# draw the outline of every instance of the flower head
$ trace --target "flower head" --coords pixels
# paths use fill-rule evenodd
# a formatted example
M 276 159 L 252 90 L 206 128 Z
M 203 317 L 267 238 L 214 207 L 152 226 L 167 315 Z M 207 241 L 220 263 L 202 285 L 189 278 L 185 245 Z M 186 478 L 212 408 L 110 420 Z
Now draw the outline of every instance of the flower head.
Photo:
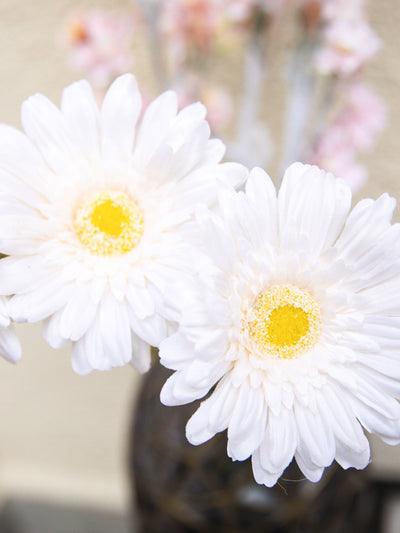
M 97 106 L 90 85 L 82 80 L 64 89 L 60 111 L 42 95 L 31 96 L 22 106 L 22 121 L 26 135 L 8 126 L 0 125 L 0 190 L 2 195 L 0 251 L 10 256 L 0 261 L 0 293 L 11 296 L 8 308 L 13 320 L 35 322 L 44 319 L 44 337 L 54 348 L 73 340 L 72 367 L 80 373 L 120 366 L 130 361 L 140 370 L 147 370 L 150 360 L 149 344 L 158 345 L 170 330 L 176 317 L 176 281 L 190 271 L 184 239 L 197 201 L 213 204 L 219 181 L 239 185 L 245 177 L 246 169 L 233 163 L 219 164 L 224 152 L 224 145 L 219 140 L 209 140 L 209 127 L 204 118 L 207 110 L 198 102 L 177 113 L 177 97 L 173 91 L 165 92 L 148 106 L 139 125 L 138 118 L 141 113 L 141 97 L 134 77 L 128 74 L 117 78 L 108 91 L 100 110 Z
M 131 49 L 135 24 L 131 16 L 99 10 L 93 10 L 76 16 L 69 21 L 66 30 L 66 41 L 69 48 L 71 64 L 78 70 L 90 78 L 95 84 L 103 87 L 108 85 L 116 76 L 128 70 L 131 66 L 133 58 Z
M 170 42 L 172 49 L 172 54 L 178 63 L 184 61 L 191 50 L 204 54 L 208 53 L 215 40 L 222 21 L 223 11 L 224 7 L 220 0 L 166 0 L 162 5 L 160 24 L 163 34 L 170 38 Z
M 183 313 L 179 330 L 160 344 L 161 363 L 176 371 L 163 386 L 161 400 L 168 405 L 182 404 L 200 398 L 216 387 L 188 422 L 187 437 L 194 444 L 201 444 L 218 432 L 228 429 L 228 454 L 234 460 L 244 460 L 251 456 L 254 475 L 257 482 L 270 486 L 274 485 L 294 456 L 304 476 L 318 482 L 324 470 L 334 459 L 344 467 L 364 468 L 369 462 L 369 445 L 363 428 L 391 444 L 400 443 L 400 377 L 398 361 L 400 342 L 400 224 L 390 225 L 395 202 L 387 194 L 375 201 L 369 199 L 359 202 L 350 213 L 351 195 L 349 187 L 342 181 L 316 167 L 296 163 L 287 169 L 278 197 L 270 178 L 259 168 L 251 172 L 244 192 L 224 191 L 220 196 L 220 214 L 199 209 L 198 218 L 206 254 L 197 258 L 203 274 L 198 283 L 202 301 L 193 301 Z
M 345 96 L 348 104 L 338 118 L 338 126 L 348 138 L 350 143 L 361 150 L 369 150 L 374 146 L 377 137 L 382 131 L 387 121 L 387 111 L 381 99 L 365 84 L 361 82 L 354 82 L 348 87 Z
M 339 18 L 328 25 L 324 34 L 324 42 L 322 47 L 318 52 L 316 58 L 316 65 L 318 70 L 324 74 L 337 74 L 342 76 L 346 76 L 352 74 L 361 68 L 378 50 L 381 44 L 379 39 L 368 24 L 363 18 L 347 19 L 341 19 Z

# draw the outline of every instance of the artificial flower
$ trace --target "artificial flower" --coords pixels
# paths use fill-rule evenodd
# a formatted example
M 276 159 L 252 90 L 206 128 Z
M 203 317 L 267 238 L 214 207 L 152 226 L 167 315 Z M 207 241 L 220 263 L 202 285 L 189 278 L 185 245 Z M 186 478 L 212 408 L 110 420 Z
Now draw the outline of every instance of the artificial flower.
M 309 163 L 319 166 L 332 173 L 337 177 L 344 179 L 353 191 L 357 191 L 365 182 L 368 176 L 366 168 L 357 161 L 357 150 L 370 150 L 375 143 L 378 135 L 382 130 L 386 122 L 386 110 L 380 99 L 362 82 L 353 82 L 347 86 L 344 94 L 345 106 L 332 123 L 321 132 L 311 147 L 306 158 Z
M 204 54 L 208 53 L 216 37 L 219 28 L 223 20 L 224 8 L 223 3 L 219 0 L 166 0 L 162 5 L 160 24 L 161 31 L 169 39 L 169 43 L 171 47 L 171 56 L 178 64 L 184 61 L 191 50 Z
M 0 251 L 9 256 L 0 262 L 0 294 L 11 295 L 8 308 L 11 317 L 16 321 L 36 322 L 44 319 L 44 338 L 55 348 L 73 340 L 72 365 L 77 372 L 83 374 L 93 369 L 105 370 L 130 362 L 143 372 L 151 361 L 149 344 L 157 346 L 170 330 L 178 312 L 175 284 L 190 268 L 185 250 L 184 239 L 196 202 L 214 203 L 219 182 L 242 183 L 246 173 L 245 168 L 233 163 L 219 164 L 224 152 L 224 145 L 218 140 L 209 140 L 209 127 L 204 118 L 207 110 L 198 102 L 177 113 L 177 97 L 173 91 L 165 92 L 148 106 L 138 126 L 137 122 L 141 112 L 141 97 L 134 77 L 128 74 L 117 78 L 108 91 L 100 110 L 95 101 L 90 85 L 82 80 L 64 89 L 60 110 L 42 95 L 31 96 L 22 106 L 22 122 L 26 135 L 6 125 L 0 125 L 0 214 L 1 220 Z
M 353 19 L 338 18 L 328 25 L 324 33 L 324 39 L 322 47 L 318 51 L 316 57 L 316 66 L 319 71 L 324 74 L 337 74 L 343 76 L 347 76 L 352 74 L 362 68 L 369 59 L 377 52 L 381 45 L 380 40 L 365 20 L 361 18 Z
M 344 468 L 364 468 L 370 461 L 369 443 L 363 429 L 376 434 L 389 444 L 399 444 L 400 438 L 400 368 L 398 362 L 400 339 L 400 224 L 390 225 L 395 201 L 385 193 L 377 200 L 363 199 L 350 212 L 351 192 L 344 182 L 314 166 L 295 163 L 286 171 L 278 196 L 270 179 L 264 171 L 256 168 L 250 174 L 244 193 L 227 190 L 220 194 L 220 214 L 198 209 L 198 222 L 206 253 L 203 258 L 198 251 L 200 300 L 192 300 L 182 315 L 180 329 L 160 344 L 161 363 L 175 371 L 162 388 L 161 400 L 168 405 L 183 404 L 202 397 L 212 391 L 187 423 L 187 437 L 192 444 L 200 444 L 227 428 L 228 454 L 234 460 L 244 460 L 251 456 L 256 482 L 270 486 L 274 485 L 294 456 L 303 474 L 314 483 L 320 479 L 324 469 L 335 459 Z
M 132 66 L 133 59 L 132 46 L 134 31 L 137 24 L 132 16 L 104 10 L 92 10 L 75 16 L 68 22 L 66 30 L 66 43 L 68 47 L 70 61 L 73 67 L 91 79 L 94 84 L 103 87 L 108 85 L 116 76 L 125 72 Z
M 382 101 L 365 83 L 360 82 L 356 82 L 349 85 L 345 93 L 346 107 L 340 115 L 338 119 L 338 126 L 347 138 L 351 144 L 361 150 L 369 150 L 375 145 L 377 137 L 385 127 L 387 120 L 387 111 Z

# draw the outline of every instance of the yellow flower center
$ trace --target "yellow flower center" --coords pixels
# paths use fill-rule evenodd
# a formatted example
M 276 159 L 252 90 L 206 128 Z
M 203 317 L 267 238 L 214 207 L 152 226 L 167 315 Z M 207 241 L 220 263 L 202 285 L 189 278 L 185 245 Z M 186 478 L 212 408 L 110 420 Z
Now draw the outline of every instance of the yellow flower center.
M 250 319 L 248 323 L 250 335 L 264 354 L 274 357 L 290 359 L 315 346 L 320 336 L 321 322 L 320 309 L 318 304 L 308 292 L 291 285 L 273 286 L 259 294 L 250 312 Z
M 137 204 L 127 194 L 116 191 L 106 191 L 95 195 L 84 202 L 77 210 L 74 222 L 74 227 L 80 242 L 94 254 L 103 256 L 120 255 L 131 251 L 138 243 L 143 235 L 144 227 L 143 213 Z

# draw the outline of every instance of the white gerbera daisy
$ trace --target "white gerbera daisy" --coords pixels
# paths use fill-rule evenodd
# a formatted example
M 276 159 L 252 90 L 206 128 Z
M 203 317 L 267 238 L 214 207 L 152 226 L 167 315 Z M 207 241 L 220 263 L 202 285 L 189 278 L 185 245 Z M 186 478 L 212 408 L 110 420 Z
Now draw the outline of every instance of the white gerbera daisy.
M 369 199 L 359 202 L 350 213 L 351 193 L 346 183 L 315 167 L 296 163 L 287 170 L 278 197 L 270 178 L 259 168 L 251 172 L 245 192 L 224 191 L 220 197 L 221 216 L 205 211 L 198 216 L 211 264 L 205 265 L 201 288 L 206 300 L 184 312 L 180 329 L 160 345 L 161 363 L 176 371 L 164 385 L 161 398 L 166 405 L 186 403 L 203 396 L 216 384 L 215 389 L 187 423 L 187 437 L 192 444 L 200 444 L 227 428 L 229 456 L 236 461 L 251 457 L 256 482 L 273 486 L 294 456 L 304 475 L 314 482 L 319 480 L 325 468 L 335 459 L 343 467 L 365 468 L 369 461 L 369 444 L 361 426 L 390 444 L 400 443 L 400 363 L 400 224 L 390 225 L 395 201 L 386 194 L 375 201 Z
M 141 109 L 141 98 L 133 75 L 124 75 L 117 79 L 108 91 L 99 111 L 89 84 L 82 80 L 64 89 L 60 111 L 41 94 L 29 98 L 22 106 L 22 121 L 26 135 L 6 125 L 0 125 L 0 251 L 10 256 L 0 262 L 0 294 L 13 296 L 9 302 L 10 316 L 16 321 L 36 322 L 45 319 L 44 336 L 51 346 L 58 347 L 73 340 L 72 367 L 82 374 L 94 369 L 105 370 L 131 361 L 141 372 L 148 368 L 150 360 L 149 344 L 156 345 L 168 334 L 170 321 L 175 319 L 175 280 L 184 274 L 188 264 L 182 237 L 197 200 L 209 204 L 214 201 L 219 181 L 230 182 L 234 187 L 245 179 L 245 168 L 235 164 L 219 164 L 224 152 L 224 145 L 218 140 L 209 140 L 209 126 L 204 119 L 206 111 L 202 104 L 194 104 L 177 113 L 177 98 L 174 92 L 166 92 L 150 104 L 138 126 Z

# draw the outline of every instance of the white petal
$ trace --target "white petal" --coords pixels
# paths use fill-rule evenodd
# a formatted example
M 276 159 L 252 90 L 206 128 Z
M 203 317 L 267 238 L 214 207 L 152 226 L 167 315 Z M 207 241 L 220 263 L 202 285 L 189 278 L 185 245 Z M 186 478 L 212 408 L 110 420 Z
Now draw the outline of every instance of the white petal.
M 240 388 L 239 393 L 228 427 L 228 455 L 235 460 L 242 460 L 246 459 L 258 448 L 264 437 L 266 427 L 267 409 L 265 404 L 263 392 L 261 388 L 252 389 L 246 381 Z
M 184 138 L 184 143 L 177 149 L 173 152 L 168 170 L 168 173 L 164 173 L 161 166 L 159 170 L 159 182 L 163 176 L 165 182 L 166 181 L 177 180 L 185 176 L 196 167 L 197 164 L 203 162 L 203 155 L 206 149 L 210 132 L 208 124 L 206 122 L 202 122 L 194 131 L 188 132 Z M 157 158 L 157 151 L 153 156 Z
M 110 370 L 112 367 L 108 354 L 105 349 L 102 337 L 102 332 L 99 323 L 99 317 L 97 316 L 95 321 L 82 338 L 84 342 L 81 357 L 82 361 L 82 365 L 84 365 L 86 359 L 86 363 L 92 371 L 94 369 L 101 370 Z
M 229 234 L 221 219 L 208 210 L 199 207 L 196 212 L 196 218 L 201 227 L 204 245 L 214 262 L 219 268 L 227 273 L 232 272 L 233 266 L 237 261 L 237 256 L 235 244 L 233 236 Z
M 203 104 L 199 102 L 194 103 L 186 106 L 180 110 L 175 119 L 173 123 L 174 130 L 180 133 L 180 135 L 185 136 L 185 134 L 193 128 L 193 125 L 202 121 L 206 118 L 207 110 Z
M 129 74 L 125 74 L 116 79 L 106 93 L 101 110 L 101 142 L 103 157 L 108 161 L 114 162 L 120 158 L 125 158 L 132 154 L 134 142 L 136 124 L 140 115 L 141 105 L 141 98 L 136 81 L 133 75 Z
M 400 419 L 400 405 L 398 401 L 393 398 L 391 394 L 394 391 L 387 392 L 379 380 L 379 375 L 377 375 L 373 372 L 369 374 L 367 369 L 358 369 L 355 365 L 354 370 L 357 386 L 353 393 L 359 400 L 382 415 L 382 417 L 388 418 L 393 420 Z M 398 386 L 395 391 L 398 393 Z M 384 376 L 382 376 L 382 380 L 384 380 Z
M 162 340 L 166 339 L 167 333 L 167 321 L 157 313 L 151 315 L 141 319 L 140 319 L 129 306 L 128 311 L 131 327 L 135 334 L 139 336 L 144 341 L 153 346 L 158 347 Z
M 369 313 L 397 317 L 400 313 L 400 284 L 397 276 L 387 281 L 368 288 L 362 291 L 362 295 L 368 303 L 367 309 Z
M 100 304 L 100 309 L 94 321 L 83 337 L 73 345 L 72 356 L 72 366 L 75 371 L 80 374 L 85 374 L 94 369 L 101 370 L 109 370 L 114 367 L 122 366 L 130 361 L 132 354 L 131 334 L 125 308 L 118 304 L 110 294 L 106 294 Z
M 99 111 L 92 88 L 86 80 L 81 80 L 70 85 L 63 90 L 61 104 L 61 110 L 65 117 L 65 120 L 74 137 L 76 144 L 80 147 L 83 152 L 92 157 L 95 162 L 98 158 L 100 149 L 100 140 Z
M 122 304 L 109 294 L 106 294 L 100 303 L 99 308 L 99 326 L 101 338 L 101 342 L 104 348 L 105 353 L 112 366 L 122 366 L 130 361 L 132 356 L 132 349 L 130 325 L 126 306 Z
M 363 469 L 370 463 L 370 449 L 368 440 L 365 437 L 365 444 L 364 448 L 360 451 L 356 451 L 352 448 L 350 448 L 341 443 L 340 441 L 336 443 L 336 454 L 335 458 L 342 468 L 346 469 L 350 468 Z
M 155 310 L 154 302 L 148 289 L 140 287 L 135 287 L 131 285 L 133 284 L 128 284 L 126 288 L 126 293 L 125 295 L 134 314 L 141 320 L 154 314 Z
M 237 388 L 233 386 L 229 378 L 229 373 L 223 378 L 221 379 L 211 397 L 202 403 L 210 402 L 211 406 L 212 406 L 209 412 L 209 429 L 215 433 L 220 432 L 228 428 L 233 412 L 235 404 L 237 400 Z
M 202 165 L 188 174 L 178 185 L 179 196 L 178 197 L 179 206 L 190 208 L 191 211 L 200 203 L 210 206 L 214 205 L 217 199 L 219 190 L 225 185 L 236 188 L 243 184 L 247 174 L 247 170 L 242 165 L 234 163 L 224 163 L 219 165 Z
M 59 326 L 60 330 L 60 335 L 64 338 L 70 339 L 73 341 L 78 341 L 90 326 L 94 319 L 97 309 L 97 305 L 91 301 L 89 292 L 91 287 L 87 284 L 83 285 L 78 285 L 68 301 L 61 314 Z
M 9 326 L 6 328 L 0 328 L 0 355 L 9 361 L 13 363 L 18 362 L 21 358 L 21 347 L 18 339 L 15 333 L 13 326 Z
M 204 160 L 206 164 L 212 164 L 219 163 L 222 159 L 225 153 L 226 149 L 225 144 L 219 139 L 212 139 L 208 141 L 206 150 L 204 156 Z
M 397 224 L 383 229 L 380 235 L 375 239 L 371 238 L 369 246 L 362 251 L 358 256 L 353 258 L 351 264 L 346 273 L 346 280 L 350 282 L 352 290 L 356 292 L 363 291 L 368 288 L 373 291 L 376 285 L 379 290 L 380 285 L 389 283 L 397 278 L 400 267 L 400 225 Z M 362 292 L 363 297 L 370 297 L 371 294 Z M 344 260 L 349 261 L 346 257 Z
M 231 367 L 230 363 L 225 361 L 221 359 L 215 359 L 210 361 L 206 361 L 195 359 L 186 366 L 183 372 L 184 378 L 187 384 L 193 388 L 202 390 L 206 389 L 206 391 L 216 383 L 227 371 Z
M 55 195 L 52 189 L 52 183 L 54 178 L 51 172 L 39 151 L 28 137 L 16 129 L 4 124 L 0 124 L 0 168 L 3 172 L 0 175 L 0 185 L 8 178 L 12 177 L 16 186 L 20 183 L 21 193 L 18 195 L 18 188 L 14 186 L 13 191 L 20 199 L 25 201 L 29 198 L 26 194 L 31 190 L 30 195 L 37 201 L 44 201 L 45 198 L 51 198 Z M 11 190 L 11 183 L 6 190 Z
M 302 453 L 298 448 L 295 455 L 296 461 L 300 469 L 306 478 L 315 483 L 320 480 L 324 471 L 324 468 L 314 465 L 306 453 Z
M 254 477 L 257 483 L 266 485 L 268 487 L 274 486 L 282 474 L 284 472 L 270 472 L 263 467 L 260 456 L 260 450 L 257 450 L 252 456 L 252 466 Z
M 177 371 L 171 376 L 168 379 L 164 385 L 160 396 L 162 403 L 169 406 L 186 404 L 202 397 L 207 393 L 210 387 L 209 382 L 202 386 L 193 386 L 193 382 L 188 383 L 185 373 Z
M 209 414 L 211 408 L 212 410 L 212 405 L 207 401 L 202 403 L 200 407 L 192 416 L 189 420 L 186 426 L 186 437 L 191 444 L 196 445 L 202 444 L 214 436 L 215 432 L 211 431 L 208 426 Z
M 28 247 L 34 244 L 38 247 L 49 237 L 48 233 L 49 227 L 46 221 L 40 217 L 33 215 L 24 216 L 16 214 L 0 217 L 0 239 L 2 242 L 2 248 L 6 249 L 11 245 L 20 244 L 21 248 L 20 254 L 29 254 Z M 25 246 L 21 243 L 27 243 L 29 246 Z
M 93 369 L 92 365 L 88 362 L 87 351 L 87 340 L 84 336 L 83 338 L 73 344 L 72 351 L 71 355 L 72 367 L 75 372 L 80 375 L 85 375 L 91 372 Z
M 8 299 L 4 297 L 0 297 L 0 328 L 4 328 L 9 326 L 10 324 L 10 319 L 8 309 Z
M 256 238 L 259 245 L 267 243 L 276 246 L 278 234 L 277 199 L 276 191 L 271 179 L 266 172 L 259 168 L 254 168 L 250 173 L 249 177 L 246 184 L 246 195 L 250 200 L 252 205 L 255 210 L 254 216 L 256 216 L 258 221 L 258 230 L 252 239 Z
M 86 173 L 87 166 L 83 158 L 79 156 L 79 163 L 76 159 L 77 153 L 77 147 L 72 140 L 73 136 L 68 127 L 65 118 L 55 105 L 42 95 L 36 94 L 23 103 L 21 111 L 21 118 L 23 126 L 28 136 L 37 146 L 49 167 L 58 174 L 58 181 L 61 182 L 61 177 L 78 175 L 82 176 L 82 173 Z M 67 180 L 64 185 L 68 185 Z
M 297 432 L 293 412 L 283 408 L 278 416 L 270 410 L 268 414 L 268 420 L 264 439 L 260 445 L 259 454 L 262 467 L 265 471 L 277 473 L 281 474 L 292 460 L 297 446 Z
M 64 347 L 69 341 L 69 339 L 62 337 L 60 331 L 60 322 L 63 311 L 63 309 L 61 309 L 43 321 L 43 329 L 42 331 L 43 337 L 46 341 L 52 348 L 57 349 Z
M 384 193 L 379 199 L 375 201 L 368 199 L 361 200 L 352 210 L 347 220 L 342 233 L 339 238 L 335 246 L 339 253 L 346 263 L 353 264 L 364 254 L 369 252 L 372 243 L 378 242 L 381 236 L 389 227 L 395 205 L 395 200 Z
M 10 299 L 8 308 L 10 315 L 14 321 L 19 322 L 27 321 L 30 322 L 35 322 L 46 318 L 64 306 L 73 292 L 73 286 L 70 284 L 62 284 L 60 280 L 55 278 L 48 281 L 39 286 L 30 292 L 25 294 L 15 295 Z
M 400 443 L 400 417 L 396 419 L 387 419 L 379 412 L 372 407 L 364 404 L 363 402 L 350 395 L 346 395 L 349 403 L 354 411 L 355 414 L 360 422 L 368 432 L 378 435 L 385 442 L 392 445 L 396 445 Z
M 151 346 L 136 335 L 132 333 L 132 358 L 130 364 L 135 368 L 141 373 L 145 373 L 149 370 L 151 363 Z
M 3 258 L 0 262 L 0 293 L 7 294 L 11 294 L 25 292 L 30 289 L 32 290 L 38 285 L 42 284 L 49 277 L 49 273 L 46 268 L 46 260 L 42 256 L 14 257 Z
M 380 347 L 386 350 L 394 350 L 398 351 L 400 347 L 400 339 L 398 334 L 400 327 L 400 317 L 390 317 L 371 315 L 364 318 L 364 328 L 365 334 L 372 338 L 378 343 Z M 386 357 L 389 354 L 385 353 Z M 377 360 L 379 364 L 379 358 Z
M 191 360 L 193 359 L 194 353 L 194 345 L 188 341 L 186 337 L 179 332 L 178 332 L 161 342 L 159 350 L 160 361 L 165 367 L 176 370 L 180 369 Z
M 330 465 L 334 459 L 335 453 L 335 443 L 332 430 L 327 420 L 326 422 L 317 410 L 315 413 L 296 404 L 294 411 L 298 430 L 299 440 L 299 449 L 307 449 L 307 454 L 310 458 L 312 463 L 315 467 L 324 467 Z
M 172 91 L 167 91 L 161 95 L 149 105 L 144 114 L 142 122 L 139 129 L 134 154 L 134 160 L 139 168 L 145 169 L 151 157 L 162 142 L 170 129 L 173 118 L 176 116 L 177 108 L 177 95 Z
M 27 205 L 37 206 L 39 209 L 44 205 L 48 206 L 47 199 L 42 192 L 34 189 L 34 178 L 31 179 L 31 184 L 25 182 L 18 177 L 2 169 L 3 164 L 0 159 L 0 191 L 11 195 Z M 51 192 L 47 190 L 47 193 L 50 197 Z M 29 174 L 27 180 L 29 183 Z M 46 187 L 42 188 L 46 190 Z M 39 184 L 37 188 L 39 189 Z
M 218 359 L 223 357 L 227 349 L 229 340 L 229 334 L 227 330 L 221 327 L 210 328 L 206 335 L 201 336 L 195 345 L 195 349 L 194 350 L 197 356 L 201 357 L 203 360 Z M 210 321 L 214 324 L 216 322 Z
M 330 426 L 335 435 L 337 448 L 342 443 L 341 449 L 352 449 L 356 454 L 358 453 L 362 455 L 365 450 L 369 448 L 368 441 L 364 434 L 360 424 L 351 409 L 350 405 L 343 400 L 343 391 L 338 387 L 333 386 L 330 384 L 326 384 L 317 399 L 318 404 L 321 414 Z
M 342 180 L 337 179 L 331 174 L 325 172 L 317 167 L 296 163 L 287 168 L 278 197 L 279 211 L 279 229 L 283 247 L 289 238 L 291 242 L 302 235 L 307 236 L 313 253 L 320 254 L 335 242 L 343 227 L 351 204 L 351 190 Z

